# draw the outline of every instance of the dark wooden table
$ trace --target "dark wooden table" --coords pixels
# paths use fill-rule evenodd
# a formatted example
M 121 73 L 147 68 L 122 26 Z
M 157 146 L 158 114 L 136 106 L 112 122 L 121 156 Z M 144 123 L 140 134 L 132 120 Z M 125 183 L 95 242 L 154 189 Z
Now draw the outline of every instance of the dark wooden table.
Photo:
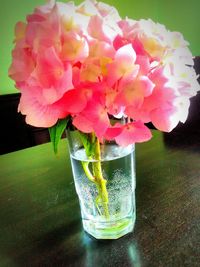
M 0 267 L 37 266 L 50 266 L 107 267 L 148 266 L 153 267 L 162 266 L 167 267 L 200 266 L 200 139 L 200 133 L 186 134 L 171 134 L 164 135 L 159 132 L 153 131 L 154 136 L 151 141 L 136 146 L 136 157 L 137 187 L 136 192 L 137 218 L 134 232 L 120 239 L 111 241 L 97 241 L 86 234 L 82 229 L 78 199 L 76 195 L 71 170 L 69 156 L 65 138 L 61 141 L 59 158 L 55 157 L 50 143 L 45 144 L 0 156 Z

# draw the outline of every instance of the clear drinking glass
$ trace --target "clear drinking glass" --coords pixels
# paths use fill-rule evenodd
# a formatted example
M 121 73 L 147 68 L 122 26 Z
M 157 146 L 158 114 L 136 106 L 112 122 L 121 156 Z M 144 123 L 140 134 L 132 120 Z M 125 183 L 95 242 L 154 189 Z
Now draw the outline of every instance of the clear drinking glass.
M 98 239 L 116 239 L 128 233 L 133 231 L 136 216 L 135 203 L 135 147 L 133 144 L 126 147 L 121 147 L 114 142 L 108 142 L 100 144 L 101 160 L 92 159 L 88 157 L 81 141 L 80 136 L 78 131 L 67 131 L 68 142 L 70 151 L 71 163 L 76 191 L 79 198 L 83 227 L 86 232 Z M 106 207 L 100 198 L 101 189 L 99 189 L 99 185 L 89 179 L 86 170 L 83 166 L 87 166 L 87 170 L 92 174 L 97 163 L 100 166 L 103 178 L 106 180 L 106 191 L 108 197 Z

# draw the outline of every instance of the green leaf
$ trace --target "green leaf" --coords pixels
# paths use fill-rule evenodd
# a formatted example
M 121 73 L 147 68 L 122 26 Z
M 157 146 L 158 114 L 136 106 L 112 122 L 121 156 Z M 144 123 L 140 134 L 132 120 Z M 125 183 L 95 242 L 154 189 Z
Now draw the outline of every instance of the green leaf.
M 82 133 L 84 132 L 79 132 L 81 140 L 85 149 L 87 157 L 90 158 L 94 157 L 93 156 L 95 147 L 94 148 L 95 143 L 95 139 L 93 135 L 92 134 Z
M 55 125 L 49 128 L 50 139 L 53 145 L 54 153 L 57 154 L 58 150 L 58 144 L 67 125 L 68 119 L 60 119 Z

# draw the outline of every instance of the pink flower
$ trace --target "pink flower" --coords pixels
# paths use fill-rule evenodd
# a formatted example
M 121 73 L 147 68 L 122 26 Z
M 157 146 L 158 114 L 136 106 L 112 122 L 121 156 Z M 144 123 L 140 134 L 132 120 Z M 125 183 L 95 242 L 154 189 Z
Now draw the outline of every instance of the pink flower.
M 15 86 L 20 90 L 21 94 L 19 109 L 26 117 L 26 122 L 32 125 L 42 127 L 52 127 L 59 119 L 71 117 L 73 125 L 79 130 L 86 133 L 94 132 L 101 141 L 105 138 L 109 140 L 115 139 L 119 145 L 125 146 L 135 142 L 142 142 L 151 139 L 151 132 L 144 124 L 151 121 L 158 130 L 169 132 L 180 122 L 186 122 L 190 103 L 189 99 L 196 94 L 199 89 L 196 73 L 193 68 L 193 59 L 187 43 L 181 34 L 176 32 L 170 32 L 165 26 L 150 20 L 143 20 L 121 19 L 116 9 L 104 3 L 93 0 L 86 0 L 77 7 L 74 2 L 64 3 L 57 2 L 52 0 L 45 5 L 36 8 L 33 13 L 27 16 L 26 23 L 18 22 L 15 29 L 15 46 L 12 54 L 13 60 L 9 69 L 9 75 L 15 82 Z M 110 117 L 125 118 L 122 123 L 113 124 Z
M 70 64 L 66 64 L 66 66 L 65 66 L 56 53 L 54 48 L 52 46 L 51 48 L 47 48 L 43 54 L 38 55 L 37 62 L 34 75 L 37 80 L 42 87 L 47 88 L 51 87 L 52 86 L 59 89 L 60 91 L 60 88 L 66 91 L 73 88 L 73 86 L 71 82 L 72 79 L 71 66 Z
M 152 138 L 151 132 L 142 122 L 138 121 L 129 123 L 122 125 L 117 123 L 113 128 L 109 128 L 105 134 L 105 138 L 109 140 L 110 139 L 115 139 L 116 142 L 121 146 L 127 146 L 134 143 L 138 143 L 147 141 Z
M 22 90 L 22 94 L 19 105 L 18 109 L 22 114 L 26 115 L 26 123 L 38 127 L 50 127 L 54 125 L 57 122 L 58 118 L 62 118 L 67 117 L 68 113 L 63 111 L 60 107 L 61 106 L 61 102 L 59 101 L 54 103 L 50 105 L 46 104 L 46 105 L 40 103 L 36 97 L 34 95 L 34 89 L 33 91 L 29 89 L 28 91 Z
M 135 64 L 136 58 L 136 54 L 131 44 L 128 44 L 118 49 L 115 55 L 114 59 L 112 63 L 108 64 L 108 76 L 107 81 L 111 86 L 119 80 L 125 80 L 133 79 L 137 75 L 139 68 L 139 66 Z
M 131 106 L 133 106 L 136 108 L 140 108 L 144 100 L 144 98 L 149 96 L 152 94 L 154 86 L 155 86 L 153 82 L 146 76 L 140 76 L 138 77 L 132 81 L 128 82 L 125 84 L 123 84 L 122 88 L 119 93 L 115 100 L 123 106 L 124 106 L 127 108 Z
M 120 19 L 120 17 L 116 9 L 104 3 L 95 1 L 85 1 L 79 6 L 78 11 L 85 15 L 90 17 L 88 27 L 88 32 L 89 36 L 100 41 L 104 41 L 108 43 L 112 44 L 113 41 L 117 34 L 121 33 L 121 31 L 117 23 Z
M 29 77 L 33 71 L 35 66 L 34 58 L 33 57 L 30 47 L 24 43 L 24 41 L 23 40 L 18 42 L 12 53 L 13 60 L 11 65 L 8 71 L 8 73 L 10 77 L 11 78 L 17 82 L 21 82 L 24 81 L 29 78 Z
M 63 44 L 62 48 L 61 55 L 63 61 L 70 61 L 75 62 L 84 60 L 88 56 L 89 52 L 89 49 L 88 44 L 85 38 L 73 32 L 63 35 Z
M 110 126 L 110 120 L 109 122 L 108 112 L 101 94 L 97 93 L 99 94 L 94 94 L 88 102 L 84 110 L 79 114 L 75 115 L 74 119 L 73 120 L 73 125 L 77 127 L 80 131 L 86 132 L 90 132 L 93 131 L 96 133 L 97 137 L 101 139 L 109 126 Z
M 54 102 L 49 104 L 47 102 L 45 92 L 43 96 L 41 96 L 41 88 L 33 87 L 27 89 L 25 86 L 22 90 L 22 94 L 19 105 L 18 109 L 22 114 L 26 115 L 26 121 L 27 123 L 37 127 L 51 127 L 56 123 L 58 119 L 64 118 L 68 115 L 72 113 L 80 113 L 85 107 L 87 103 L 87 95 L 84 90 L 80 91 L 76 89 L 70 90 L 65 93 L 61 98 Z M 55 93 L 49 92 L 51 97 Z

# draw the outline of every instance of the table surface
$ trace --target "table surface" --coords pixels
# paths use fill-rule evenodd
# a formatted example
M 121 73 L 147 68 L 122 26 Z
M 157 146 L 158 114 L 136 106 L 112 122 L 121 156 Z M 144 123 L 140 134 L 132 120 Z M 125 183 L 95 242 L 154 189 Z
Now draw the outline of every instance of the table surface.
M 136 195 L 137 217 L 134 232 L 116 240 L 97 241 L 85 233 L 82 228 L 78 199 L 76 195 L 73 181 L 69 156 L 65 139 L 62 140 L 59 146 L 59 157 L 55 157 L 50 143 L 45 144 L 0 156 L 0 267 L 31 266 L 68 266 L 107 267 L 148 266 L 152 267 L 161 266 L 169 267 L 180 266 L 200 266 L 200 147 L 199 134 L 189 136 L 185 133 L 183 141 L 180 135 L 171 135 L 153 131 L 154 136 L 151 141 L 136 145 L 136 166 L 137 180 Z

